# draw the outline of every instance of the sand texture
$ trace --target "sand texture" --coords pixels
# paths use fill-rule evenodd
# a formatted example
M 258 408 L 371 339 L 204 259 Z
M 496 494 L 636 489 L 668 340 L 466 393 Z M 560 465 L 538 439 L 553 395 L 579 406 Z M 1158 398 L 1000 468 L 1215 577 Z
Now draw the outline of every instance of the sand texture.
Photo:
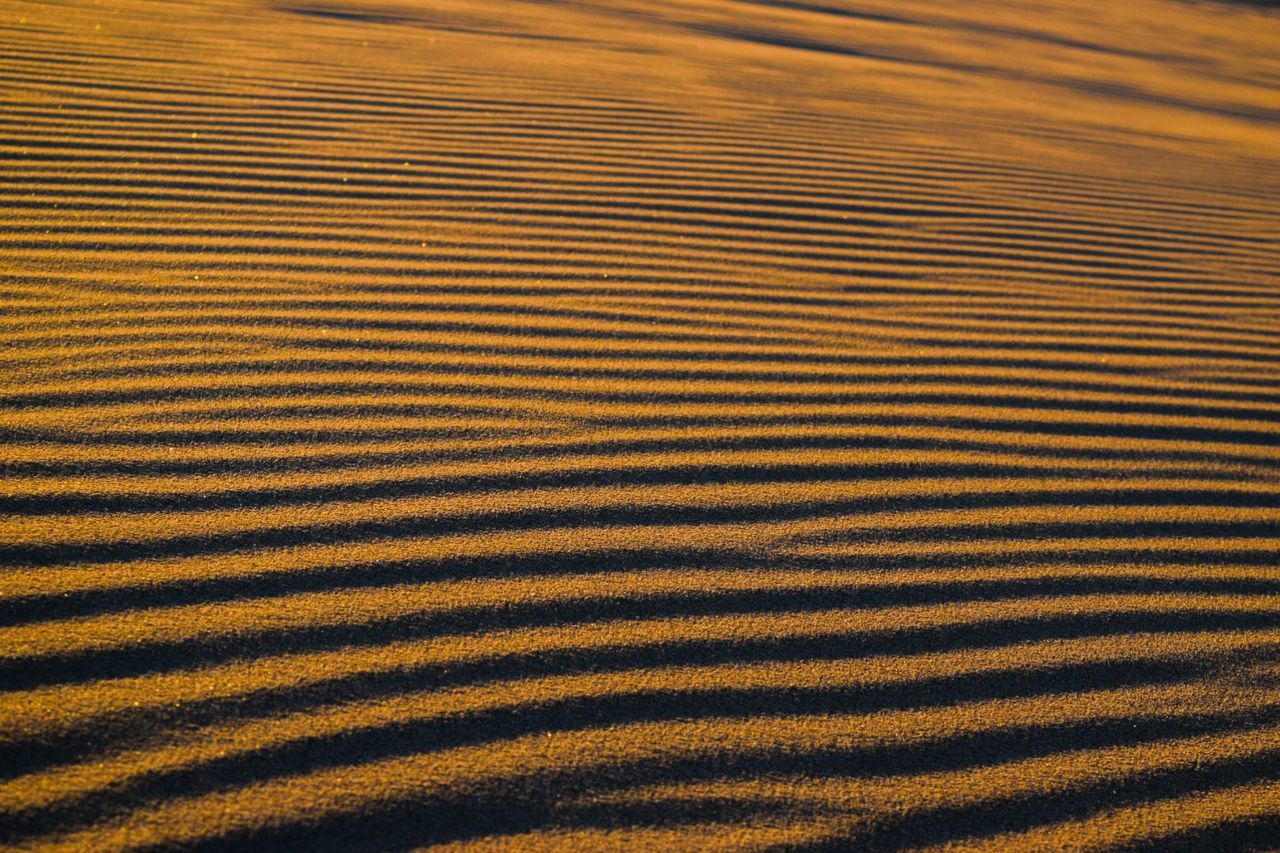
M 1280 844 L 1280 11 L 1265 4 L 1119 0 L 7 0 L 0 2 L 0 848 L 20 850 L 723 850 L 1260 850 Z

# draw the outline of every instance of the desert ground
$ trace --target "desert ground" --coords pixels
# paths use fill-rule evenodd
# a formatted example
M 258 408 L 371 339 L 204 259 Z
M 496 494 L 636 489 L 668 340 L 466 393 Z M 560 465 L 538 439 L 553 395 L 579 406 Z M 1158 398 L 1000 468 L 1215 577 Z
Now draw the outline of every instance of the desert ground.
M 1280 845 L 1280 11 L 1274 4 L 1114 0 L 7 0 L 0 4 L 0 847 L 15 850 L 1000 850 L 1260 851 Z

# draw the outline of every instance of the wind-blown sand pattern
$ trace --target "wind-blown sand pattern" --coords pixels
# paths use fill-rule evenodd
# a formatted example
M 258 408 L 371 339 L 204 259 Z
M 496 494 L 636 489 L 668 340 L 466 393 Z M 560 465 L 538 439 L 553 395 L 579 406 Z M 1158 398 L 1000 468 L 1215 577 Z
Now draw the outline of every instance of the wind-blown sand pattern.
M 1260 849 L 1280 839 L 1280 16 L 1260 6 L 1154 0 L 599 0 L 200 0 L 8 0 L 0 9 L 0 556 L 0 844 L 17 849 L 401 849 L 435 844 L 516 849 Z

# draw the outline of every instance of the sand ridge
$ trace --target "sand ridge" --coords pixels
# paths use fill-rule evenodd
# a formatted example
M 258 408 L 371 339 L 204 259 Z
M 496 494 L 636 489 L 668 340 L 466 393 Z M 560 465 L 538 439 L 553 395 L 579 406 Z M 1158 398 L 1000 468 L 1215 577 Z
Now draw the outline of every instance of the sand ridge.
M 0 847 L 39 850 L 749 849 L 1250 850 L 1280 838 L 1280 13 L 1250 3 L 906 0 L 11 0 L 0 12 Z

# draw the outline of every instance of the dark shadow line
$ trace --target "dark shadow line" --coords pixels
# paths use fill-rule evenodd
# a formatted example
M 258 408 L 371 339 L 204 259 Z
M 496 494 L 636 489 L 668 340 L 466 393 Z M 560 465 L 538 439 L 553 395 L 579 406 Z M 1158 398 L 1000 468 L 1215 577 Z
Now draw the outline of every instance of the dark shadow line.
M 350 451 L 318 457 L 296 455 L 268 457 L 264 459 L 154 460 L 60 460 L 21 462 L 0 460 L 0 475 L 16 476 L 141 475 L 177 475 L 265 473 L 323 471 L 359 464 L 366 467 L 509 459 L 532 460 L 572 456 L 575 460 L 600 459 L 626 454 L 722 451 L 881 450 L 964 451 L 1003 453 L 1060 460 L 1069 465 L 1081 460 L 1101 460 L 1129 464 L 1149 461 L 1151 452 L 1097 447 L 1066 448 L 1015 445 L 972 438 L 802 434 L 753 436 L 728 434 L 701 437 L 618 439 L 545 438 L 534 445 L 410 451 Z M 1274 461 L 1245 455 L 1169 449 L 1161 449 L 1159 459 L 1187 463 L 1187 467 L 1169 475 L 1201 476 L 1209 467 L 1231 462 L 1262 468 L 1277 466 Z M 83 444 L 83 437 L 44 430 L 0 429 L 0 440 L 10 445 L 46 442 Z M 312 411 L 348 411 L 341 406 L 310 409 L 304 405 L 294 408 L 273 408 L 265 405 L 255 411 L 266 414 L 306 414 Z M 396 414 L 408 411 L 422 415 L 422 407 L 360 406 L 349 411 Z M 427 410 L 432 414 L 468 416 L 475 410 L 433 405 Z M 138 434 L 124 444 L 141 445 L 145 436 Z
M 703 551 L 605 552 L 563 561 L 538 557 L 481 564 L 464 560 L 391 562 L 225 578 L 189 579 L 165 583 L 115 586 L 109 589 L 50 593 L 0 599 L 0 627 L 158 608 L 259 599 L 306 593 L 389 588 L 465 578 L 558 576 L 677 568 L 690 574 L 690 589 L 677 593 L 648 593 L 631 596 L 589 596 L 553 604 L 510 604 L 500 609 L 504 626 L 549 623 L 525 620 L 548 605 L 565 622 L 663 615 L 694 615 L 718 612 L 795 612 L 839 606 L 873 607 L 983 600 L 1005 600 L 1048 595 L 1187 593 L 1237 595 L 1280 594 L 1280 581 L 1258 578 L 1151 577 L 1144 574 L 1046 577 L 866 584 L 859 582 L 776 589 L 701 591 L 695 586 L 699 573 L 710 570 L 765 571 L 770 567 L 751 554 L 710 549 Z M 452 610 L 461 624 L 485 625 L 493 612 L 490 608 L 459 608 Z M 817 561 L 782 560 L 770 564 L 796 569 L 823 569 Z
M 116 493 L 88 494 L 71 492 L 0 496 L 0 514 L 71 517 L 80 513 L 219 511 L 261 509 L 339 501 L 369 501 L 408 498 L 457 496 L 531 489 L 563 489 L 685 485 L 757 485 L 839 481 L 847 478 L 869 483 L 925 478 L 976 479 L 1070 477 L 1124 481 L 1135 477 L 1135 470 L 1074 467 L 1067 461 L 1049 471 L 1046 467 L 1005 463 L 955 463 L 912 461 L 881 463 L 851 460 L 842 462 L 728 464 L 711 461 L 693 464 L 605 465 L 589 469 L 562 469 L 522 473 L 439 476 L 417 474 L 401 477 L 389 477 L 373 482 L 272 488 L 269 480 L 253 488 L 167 493 Z M 1215 492 L 1219 505 L 1240 505 L 1244 492 L 1223 490 Z M 1238 483 L 1241 477 L 1235 472 L 1206 472 L 1198 477 Z M 1187 503 L 1202 503 L 1210 489 L 1187 493 Z M 1140 500 L 1150 493 L 1134 490 L 1134 500 Z M 1174 476 L 1169 471 L 1160 471 L 1162 477 Z M 1257 500 L 1266 496 L 1251 491 Z
M 14 568 L 223 554 L 247 550 L 425 536 L 564 528 L 762 523 L 869 513 L 944 510 L 952 511 L 1025 507 L 1195 507 L 1275 508 L 1280 502 L 1280 494 L 1198 489 L 1088 489 L 1073 491 L 976 492 L 964 495 L 926 494 L 831 500 L 814 499 L 783 504 L 667 506 L 604 505 L 569 509 L 536 508 L 445 516 L 413 516 L 383 521 L 307 524 L 304 517 L 291 526 L 213 534 L 190 534 L 89 544 L 61 543 L 0 546 L 0 560 Z M 1201 538 L 1244 537 L 1268 538 L 1277 535 L 1274 521 L 1175 522 L 1154 520 L 1049 524 L 1006 523 L 991 527 L 939 527 L 932 531 L 935 535 L 984 537 L 1057 536 L 1110 538 L 1123 537 L 1188 536 Z M 881 530 L 880 535 L 904 541 L 913 540 L 908 530 L 899 533 Z
M 655 666 L 710 666 L 810 660 L 854 660 L 879 655 L 919 655 L 1004 647 L 1025 642 L 1086 639 L 1133 633 L 1205 633 L 1272 629 L 1280 624 L 1280 614 L 1192 609 L 1171 613 L 1121 611 L 1036 618 L 1001 619 L 905 630 L 886 629 L 857 635 L 823 633 L 752 640 L 673 640 L 645 644 L 564 649 L 527 654 L 510 654 L 409 668 L 393 668 L 322 680 L 299 687 L 261 690 L 243 695 L 188 702 L 178 707 L 123 709 L 111 715 L 91 718 L 76 728 L 34 738 L 12 737 L 0 747 L 0 774 L 16 776 L 102 752 L 142 744 L 154 729 L 215 724 L 231 715 L 243 719 L 282 714 L 354 699 L 369 699 L 533 677 L 646 670 Z M 271 654 L 378 646 L 394 641 L 435 636 L 429 623 L 416 626 L 402 622 L 379 626 L 336 626 L 317 633 L 289 632 L 282 636 L 171 648 L 165 657 L 122 654 L 134 674 L 221 662 L 248 661 Z M 1250 650 L 1167 661 L 1124 661 L 1085 665 L 1079 690 L 1124 683 L 1121 675 L 1181 667 L 1222 667 L 1223 661 L 1259 653 Z M 86 683 L 115 674 L 100 661 L 87 661 L 77 670 L 74 663 L 46 670 L 43 683 Z M 1032 675 L 1029 669 L 1022 674 L 1007 673 L 988 682 L 984 673 L 973 677 L 984 686 L 960 695 L 947 687 L 949 700 L 994 698 L 988 689 L 1015 689 Z M 1041 692 L 1075 689 L 1048 679 Z M 655 707 L 676 708 L 657 700 Z
M 1178 683 L 1202 676 L 1209 662 L 1169 659 L 1135 667 L 1132 663 L 1082 664 L 938 678 L 900 684 L 851 688 L 777 688 L 670 691 L 657 690 L 567 699 L 353 730 L 280 744 L 170 772 L 148 774 L 92 799 L 96 808 L 119 809 L 169 797 L 185 797 L 333 768 L 519 738 L 529 734 L 573 731 L 667 720 L 749 719 L 801 713 L 862 714 L 883 711 L 943 707 L 975 700 L 1019 698 L 1109 687 Z M 790 758 L 809 775 L 841 777 L 900 775 L 992 764 L 1096 744 L 1106 746 L 1230 729 L 1262 722 L 1271 708 L 1259 711 L 1183 717 L 1132 718 L 985 732 L 931 742 L 898 744 Z M 34 812 L 17 821 L 38 829 L 51 815 Z M 777 755 L 769 771 L 782 772 L 787 759 Z M 79 802 L 68 809 L 73 813 L 84 808 Z M 732 770 L 720 765 L 716 776 Z

